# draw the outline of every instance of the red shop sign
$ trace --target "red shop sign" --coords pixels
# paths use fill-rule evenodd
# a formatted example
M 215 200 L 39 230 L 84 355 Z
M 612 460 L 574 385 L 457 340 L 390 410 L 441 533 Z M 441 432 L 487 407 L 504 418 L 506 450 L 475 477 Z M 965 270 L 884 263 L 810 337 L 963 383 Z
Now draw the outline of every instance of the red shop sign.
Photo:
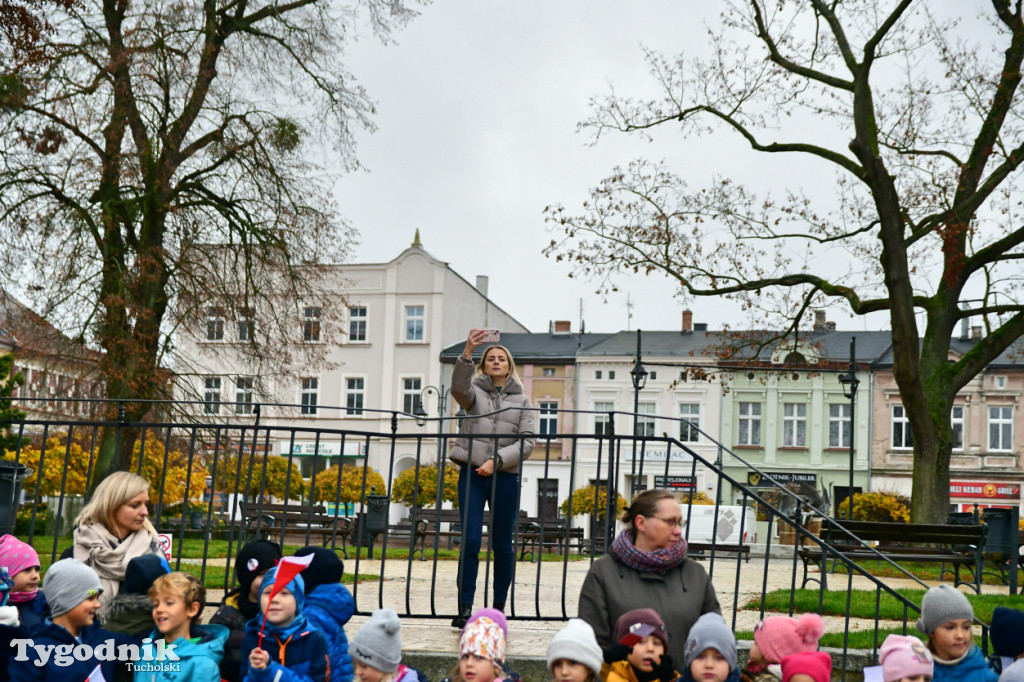
M 1020 499 L 1021 485 L 1001 482 L 984 482 L 950 481 L 950 496 L 954 498 L 1016 499 Z

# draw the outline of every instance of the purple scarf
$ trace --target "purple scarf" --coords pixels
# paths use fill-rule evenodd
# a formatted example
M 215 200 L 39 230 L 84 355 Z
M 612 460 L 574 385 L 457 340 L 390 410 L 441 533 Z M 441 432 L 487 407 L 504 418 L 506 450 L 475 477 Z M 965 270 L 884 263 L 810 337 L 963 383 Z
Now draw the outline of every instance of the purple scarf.
M 676 567 L 686 558 L 687 544 L 685 538 L 681 538 L 679 543 L 670 547 L 658 549 L 652 552 L 639 549 L 634 545 L 629 535 L 628 531 L 624 530 L 616 537 L 611 546 L 611 552 L 614 557 L 634 570 L 641 572 L 657 572 L 662 573 Z

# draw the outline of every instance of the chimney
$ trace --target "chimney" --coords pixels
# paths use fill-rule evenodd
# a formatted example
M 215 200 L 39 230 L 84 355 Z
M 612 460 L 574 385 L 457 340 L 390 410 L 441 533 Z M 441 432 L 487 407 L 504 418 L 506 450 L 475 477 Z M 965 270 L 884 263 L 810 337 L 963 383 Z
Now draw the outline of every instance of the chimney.
M 556 334 L 566 334 L 571 332 L 571 322 L 564 320 L 555 320 L 553 323 L 553 332 Z
M 489 276 L 478 275 L 476 278 L 476 288 L 485 298 L 488 294 Z
M 819 309 L 815 311 L 815 315 L 813 331 L 817 333 L 823 332 L 825 330 L 826 320 L 826 311 Z
M 982 325 L 976 325 L 971 327 L 971 339 L 976 340 L 980 340 L 982 337 Z
M 831 331 L 836 331 L 836 323 L 833 321 L 826 321 L 825 324 L 825 330 L 828 331 L 833 332 Z
M 682 331 L 684 333 L 693 331 L 693 314 L 691 310 L 687 309 L 682 311 Z

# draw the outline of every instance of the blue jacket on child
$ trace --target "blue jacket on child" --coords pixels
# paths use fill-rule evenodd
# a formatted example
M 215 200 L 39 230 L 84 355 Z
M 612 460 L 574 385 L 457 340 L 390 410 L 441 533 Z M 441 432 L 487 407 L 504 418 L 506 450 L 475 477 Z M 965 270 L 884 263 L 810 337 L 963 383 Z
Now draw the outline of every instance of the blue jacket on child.
M 19 614 L 19 626 L 0 625 L 0 671 L 7 671 L 9 657 L 13 655 L 10 645 L 13 639 L 25 638 L 29 636 L 28 633 L 42 626 L 49 614 L 49 608 L 41 589 L 34 598 L 29 601 L 10 605 L 17 607 Z
M 985 657 L 979 647 L 972 645 L 968 653 L 960 662 L 951 665 L 942 663 L 939 658 L 935 658 L 932 682 L 997 682 L 999 675 L 989 667 Z
M 65 661 L 68 665 L 55 665 L 56 650 L 52 649 L 44 666 L 37 666 L 38 652 L 34 648 L 26 647 L 27 660 L 17 661 L 18 649 L 12 649 L 8 670 L 8 679 L 12 682 L 65 682 L 86 680 L 99 665 L 105 679 L 113 681 L 116 667 L 120 664 L 116 660 L 102 661 L 95 659 L 80 661 L 68 655 Z M 110 658 L 116 657 L 116 647 L 123 645 L 141 645 L 141 637 L 114 633 L 104 629 L 97 623 L 81 628 L 77 639 L 65 628 L 47 619 L 44 624 L 27 633 L 34 645 L 52 646 L 85 644 L 95 648 L 111 639 L 114 649 Z
M 221 625 L 192 625 L 189 639 L 181 638 L 172 643 L 175 647 L 174 653 L 179 659 L 171 670 L 154 670 L 136 669 L 133 678 L 134 682 L 213 682 L 220 682 L 220 663 L 224 653 L 224 646 L 229 634 L 229 629 Z M 142 647 L 155 657 L 156 645 L 151 643 Z M 154 630 L 148 637 L 154 640 L 161 638 L 159 630 Z
M 322 632 L 327 642 L 332 682 L 352 682 L 354 675 L 353 661 L 348 649 L 348 641 L 344 628 L 351 618 L 355 609 L 353 597 L 346 587 L 339 583 L 319 585 L 306 596 L 304 612 L 310 624 L 318 630 Z
M 304 600 L 304 585 L 301 576 L 296 576 L 287 586 L 296 601 L 296 616 L 290 623 L 280 627 L 267 622 L 264 629 L 262 648 L 259 638 L 265 617 L 262 613 L 248 622 L 241 650 L 241 675 L 244 682 L 330 682 L 331 674 L 327 643 L 323 635 L 310 624 L 303 612 Z M 270 663 L 265 669 L 251 669 L 249 661 L 249 653 L 258 647 L 266 650 L 270 656 Z M 261 585 L 261 595 L 270 589 L 276 579 L 278 567 L 273 567 L 264 575 Z

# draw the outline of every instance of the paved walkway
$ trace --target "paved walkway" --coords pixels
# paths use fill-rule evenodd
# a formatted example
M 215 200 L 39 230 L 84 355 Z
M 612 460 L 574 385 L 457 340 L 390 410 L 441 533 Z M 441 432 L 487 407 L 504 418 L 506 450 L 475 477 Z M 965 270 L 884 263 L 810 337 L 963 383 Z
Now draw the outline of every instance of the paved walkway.
M 414 561 L 411 565 L 403 561 L 387 560 L 383 568 L 384 580 L 367 580 L 351 587 L 359 610 L 368 613 L 382 607 L 392 608 L 400 614 L 410 613 L 429 617 L 403 617 L 403 648 L 408 651 L 439 652 L 457 652 L 458 632 L 448 624 L 456 608 L 455 582 L 458 561 Z M 552 635 L 564 625 L 563 618 L 577 615 L 579 591 L 589 568 L 589 560 L 564 562 L 518 562 L 513 595 L 508 606 L 509 620 L 509 654 L 516 656 L 542 656 Z M 715 562 L 713 580 L 724 614 L 730 620 L 735 593 L 741 605 L 756 599 L 765 591 L 790 588 L 793 584 L 793 559 L 770 559 L 756 558 L 737 567 L 737 561 L 718 557 Z M 355 560 L 346 561 L 346 571 L 381 576 L 381 561 L 361 559 L 357 568 Z M 759 611 L 737 611 L 733 627 L 737 631 L 751 630 L 759 618 Z M 846 591 L 847 576 L 834 575 L 828 581 L 830 589 Z M 920 587 L 913 580 L 887 579 L 886 583 L 893 587 Z M 851 630 L 874 628 L 874 620 L 853 619 Z M 839 629 L 844 626 L 844 618 L 826 616 L 826 628 Z M 873 584 L 865 578 L 854 577 L 853 588 L 873 590 Z M 347 629 L 353 633 L 367 620 L 368 616 L 354 616 Z M 483 594 L 484 565 L 481 561 L 478 595 Z M 214 605 L 222 595 L 212 590 L 208 601 Z M 991 585 L 985 591 L 1006 592 Z M 797 587 L 803 569 L 798 567 Z M 429 614 L 449 614 L 443 619 Z M 703 559 L 702 564 L 708 569 L 709 561 Z M 883 627 L 896 623 L 882 623 Z M 484 604 L 478 599 L 478 608 Z

